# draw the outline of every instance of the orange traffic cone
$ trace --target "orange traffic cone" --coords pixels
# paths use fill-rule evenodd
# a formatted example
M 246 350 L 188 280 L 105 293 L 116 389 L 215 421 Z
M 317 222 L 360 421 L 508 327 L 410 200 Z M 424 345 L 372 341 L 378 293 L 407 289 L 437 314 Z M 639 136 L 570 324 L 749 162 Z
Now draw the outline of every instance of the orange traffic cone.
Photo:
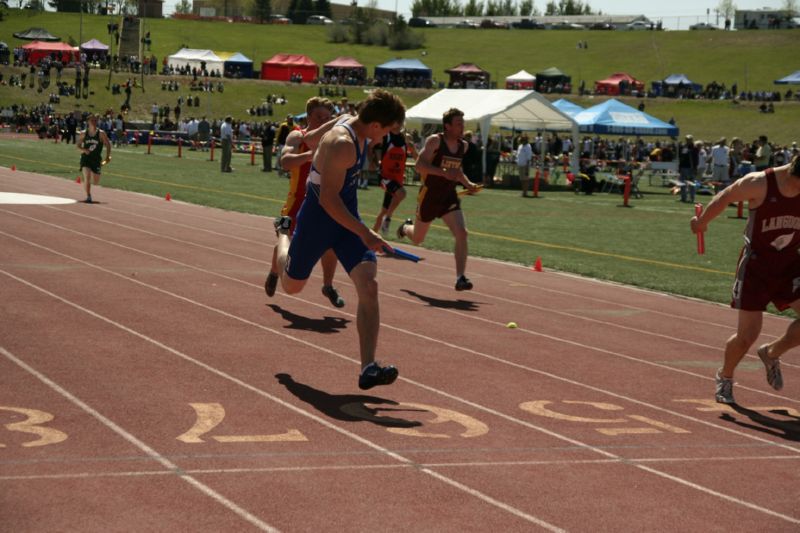
M 11 169 L 11 171 L 16 171 L 16 166 L 12 164 Z
M 537 257 L 533 267 L 533 270 L 537 272 L 541 272 L 543 271 L 542 266 L 542 262 L 541 257 Z
M 171 201 L 171 196 L 169 192 L 167 192 L 165 198 L 166 201 Z
M 77 176 L 75 182 L 76 183 L 80 184 L 81 182 L 81 176 Z

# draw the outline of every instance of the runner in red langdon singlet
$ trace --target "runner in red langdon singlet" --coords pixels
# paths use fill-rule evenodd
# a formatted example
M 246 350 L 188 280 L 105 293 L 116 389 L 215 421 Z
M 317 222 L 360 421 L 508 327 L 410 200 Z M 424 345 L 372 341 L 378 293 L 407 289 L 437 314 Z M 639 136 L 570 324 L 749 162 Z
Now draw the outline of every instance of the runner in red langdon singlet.
M 694 233 L 704 232 L 711 221 L 722 213 L 729 204 L 748 201 L 749 215 L 744 236 L 745 244 L 740 255 L 733 287 L 732 307 L 738 310 L 737 332 L 726 343 L 724 365 L 716 374 L 716 401 L 733 405 L 733 376 L 736 367 L 760 334 L 764 312 L 771 301 L 779 310 L 792 309 L 800 315 L 800 204 L 800 157 L 796 156 L 790 164 L 749 174 L 714 196 L 702 214 L 691 219 L 691 228 Z M 757 353 L 765 366 L 768 384 L 779 391 L 783 385 L 779 359 L 782 354 L 800 344 L 800 320 L 793 320 L 782 337 L 758 347 Z

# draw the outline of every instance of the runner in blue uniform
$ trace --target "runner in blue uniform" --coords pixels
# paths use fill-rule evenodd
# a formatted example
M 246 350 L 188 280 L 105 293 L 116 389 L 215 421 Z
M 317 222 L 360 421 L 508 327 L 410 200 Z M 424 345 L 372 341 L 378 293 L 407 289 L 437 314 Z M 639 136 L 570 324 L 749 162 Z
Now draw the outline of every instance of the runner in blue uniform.
M 363 223 L 358 212 L 357 189 L 359 173 L 363 165 L 368 142 L 379 143 L 390 130 L 405 122 L 405 109 L 401 100 L 388 91 L 376 90 L 366 99 L 357 116 L 336 125 L 323 137 L 314 156 L 306 190 L 306 196 L 298 214 L 292 239 L 288 238 L 288 229 L 279 228 L 277 260 L 283 290 L 288 294 L 295 294 L 303 289 L 314 266 L 327 249 L 332 249 L 352 280 L 358 296 L 357 324 L 362 370 L 359 379 L 359 387 L 364 390 L 394 382 L 399 373 L 394 366 L 382 367 L 374 360 L 380 322 L 378 296 L 376 251 L 391 249 L 381 236 Z

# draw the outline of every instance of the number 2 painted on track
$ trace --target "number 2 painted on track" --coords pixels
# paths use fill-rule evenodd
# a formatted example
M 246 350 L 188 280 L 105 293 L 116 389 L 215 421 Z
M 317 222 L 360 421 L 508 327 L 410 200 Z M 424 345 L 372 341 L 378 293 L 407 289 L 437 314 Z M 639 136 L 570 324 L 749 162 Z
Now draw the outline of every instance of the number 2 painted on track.
M 187 443 L 201 443 L 205 442 L 201 437 L 211 431 L 222 422 L 225 416 L 225 411 L 222 405 L 218 403 L 190 403 L 189 405 L 195 410 L 197 418 L 195 423 L 191 429 L 176 438 L 177 440 Z M 291 429 L 281 434 L 257 435 L 219 435 L 210 437 L 218 442 L 231 443 L 236 442 L 240 443 L 247 442 L 251 443 L 258 442 L 300 442 L 309 440 L 298 429 Z

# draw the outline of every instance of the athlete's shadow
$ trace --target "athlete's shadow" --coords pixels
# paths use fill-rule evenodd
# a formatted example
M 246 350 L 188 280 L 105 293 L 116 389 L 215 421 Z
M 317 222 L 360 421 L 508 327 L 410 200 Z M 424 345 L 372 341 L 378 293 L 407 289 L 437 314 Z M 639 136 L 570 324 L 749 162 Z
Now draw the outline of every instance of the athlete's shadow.
M 479 303 L 469 300 L 457 299 L 459 300 L 449 300 L 439 299 L 420 294 L 412 290 L 406 289 L 402 289 L 402 291 L 418 299 L 432 307 L 446 309 L 451 309 L 465 311 L 479 311 Z
M 275 313 L 279 313 L 283 319 L 290 323 L 284 327 L 291 329 L 309 331 L 313 331 L 318 333 L 327 334 L 336 333 L 346 328 L 350 320 L 340 317 L 333 317 L 327 316 L 321 319 L 314 319 L 298 315 L 286 310 L 275 304 L 268 305 Z
M 768 412 L 771 413 L 791 418 L 794 420 L 785 420 L 773 418 L 761 412 L 748 409 L 737 404 L 733 404 L 729 406 L 740 414 L 750 419 L 754 424 L 747 423 L 736 419 L 728 413 L 723 413 L 720 418 L 746 428 L 751 429 L 790 441 L 796 442 L 800 442 L 800 417 L 795 416 L 782 409 L 776 409 Z
M 378 407 L 367 407 L 367 404 L 379 404 L 391 406 L 399 405 L 394 401 L 378 397 L 355 394 L 333 395 L 296 381 L 288 374 L 280 373 L 275 375 L 279 383 L 285 386 L 287 390 L 301 400 L 307 403 L 325 415 L 330 418 L 347 422 L 356 422 L 367 421 L 382 426 L 388 427 L 407 428 L 421 426 L 421 422 L 386 416 L 381 416 L 381 412 L 408 412 L 421 411 L 416 409 L 397 409 Z

